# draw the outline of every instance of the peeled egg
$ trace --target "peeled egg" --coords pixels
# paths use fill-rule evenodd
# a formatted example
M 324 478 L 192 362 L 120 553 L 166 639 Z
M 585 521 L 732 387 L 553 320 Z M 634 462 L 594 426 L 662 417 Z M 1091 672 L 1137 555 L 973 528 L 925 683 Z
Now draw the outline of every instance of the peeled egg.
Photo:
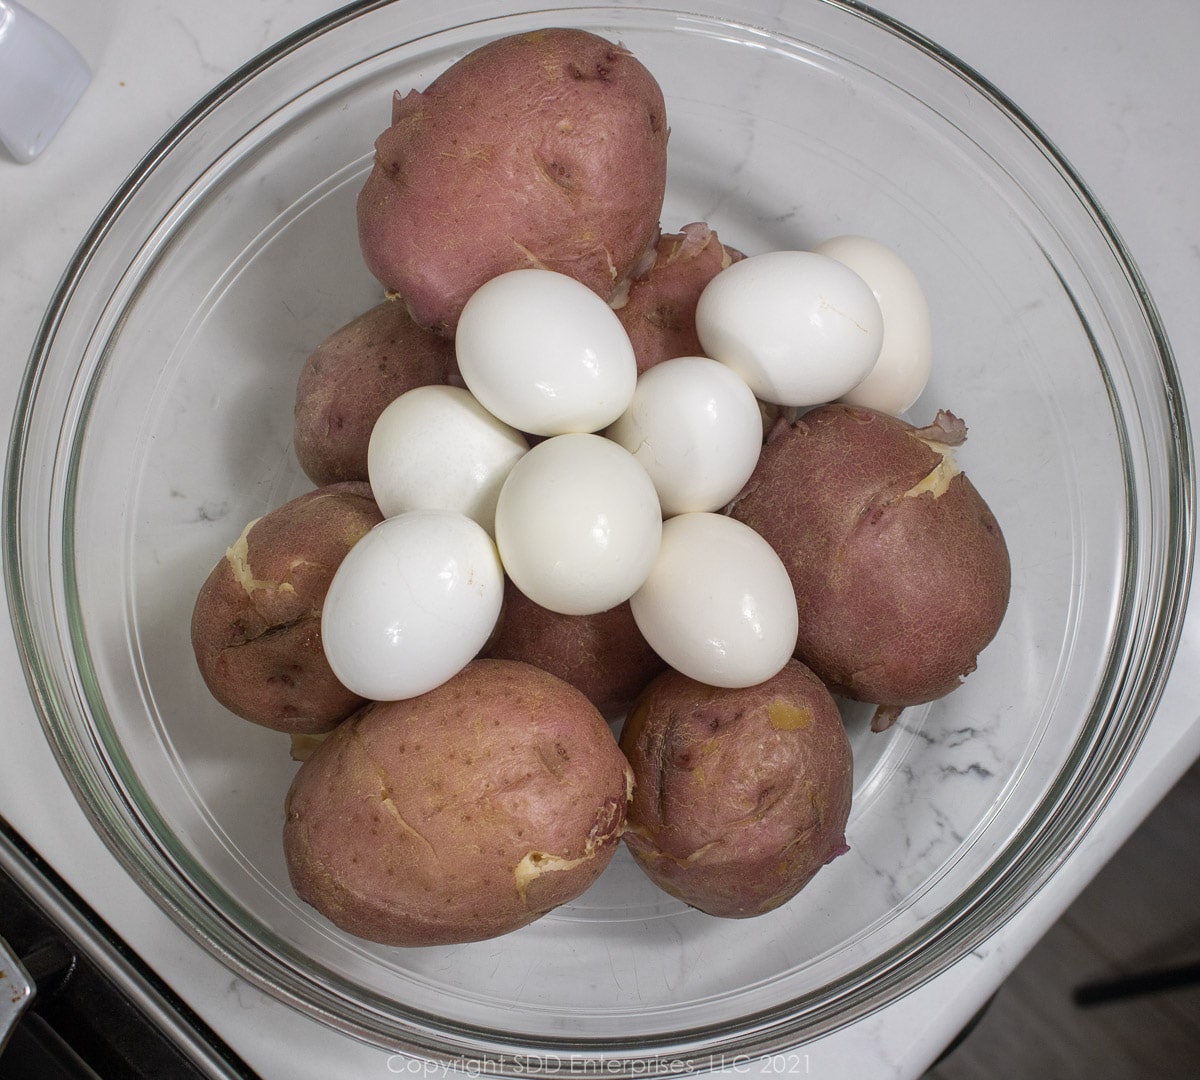
M 757 398 L 776 405 L 802 407 L 836 400 L 862 380 L 876 363 L 883 340 L 883 316 L 871 288 L 858 274 L 834 258 L 813 252 L 784 250 L 751 256 L 730 265 L 715 275 L 700 294 L 696 311 L 696 330 L 705 354 L 728 365 L 747 382 Z
M 570 276 L 543 269 L 529 268 L 507 272 L 490 279 L 467 300 L 456 329 L 455 344 L 458 365 L 467 388 L 497 417 L 523 432 L 541 435 L 599 431 L 617 418 L 630 402 L 638 374 L 632 343 L 616 314 L 600 296 Z
M 501 490 L 496 509 L 496 539 L 503 565 L 516 587 L 535 603 L 560 614 L 583 615 L 603 612 L 627 600 L 644 581 L 656 557 L 662 530 L 661 512 L 652 480 L 636 459 L 617 443 L 596 434 L 572 433 L 553 437 L 535 446 L 515 464 Z
M 772 547 L 753 529 L 730 517 L 712 513 L 689 513 L 671 518 L 664 523 L 659 553 L 649 577 L 630 600 L 634 620 L 651 648 L 670 666 L 693 679 L 718 687 L 746 687 L 762 682 L 778 673 L 791 657 L 797 641 L 798 619 L 795 597 L 786 568 Z
M 747 384 L 726 365 L 705 357 L 680 357 L 658 363 L 639 376 L 631 404 L 605 434 L 628 450 L 643 465 L 655 485 L 664 515 L 720 509 L 740 491 L 756 465 L 764 436 L 759 404 Z
M 351 547 L 332 578 L 322 609 L 321 629 L 324 652 L 335 675 L 349 689 L 370 700 L 398 700 L 423 694 L 451 678 L 483 648 L 496 625 L 503 596 L 503 571 L 493 541 L 478 523 L 459 513 L 442 510 L 414 510 L 383 520 Z
M 388 517 L 414 509 L 445 509 L 464 513 L 493 534 L 495 507 L 501 485 L 515 462 L 529 449 L 523 435 L 491 414 L 464 388 L 434 384 L 415 388 L 397 397 L 383 410 L 372 430 L 368 448 L 368 478 L 379 509 Z
M 880 353 L 873 367 L 863 380 L 840 397 L 842 401 L 898 415 L 906 411 L 916 402 L 928 381 L 932 364 L 932 334 L 930 309 L 916 274 L 893 249 L 876 240 L 864 236 L 844 235 L 828 239 L 813 249 L 846 265 L 866 281 L 876 298 L 883 316 L 883 337 Z

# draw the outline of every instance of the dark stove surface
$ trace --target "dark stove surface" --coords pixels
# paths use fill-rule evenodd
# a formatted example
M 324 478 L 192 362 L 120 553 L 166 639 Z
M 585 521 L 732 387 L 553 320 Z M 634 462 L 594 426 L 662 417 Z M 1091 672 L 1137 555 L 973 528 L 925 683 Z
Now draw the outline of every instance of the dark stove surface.
M 0 1080 L 53 1080 L 83 1078 L 110 1080 L 255 1080 L 255 1076 L 220 1040 L 96 915 L 26 843 L 0 818 L 0 934 L 33 983 L 36 991 L 0 1051 Z

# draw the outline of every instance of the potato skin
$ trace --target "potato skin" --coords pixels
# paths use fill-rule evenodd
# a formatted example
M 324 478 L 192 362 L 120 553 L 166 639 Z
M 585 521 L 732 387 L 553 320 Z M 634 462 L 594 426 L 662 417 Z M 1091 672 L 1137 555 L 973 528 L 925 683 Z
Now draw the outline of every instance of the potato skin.
M 699 295 L 711 279 L 721 270 L 745 257 L 741 252 L 722 244 L 716 233 L 704 221 L 685 224 L 679 233 L 663 233 L 655 244 L 652 261 L 629 280 L 623 294 L 611 302 L 633 345 L 639 374 L 662 361 L 678 357 L 704 355 L 695 327 L 695 312 Z
M 631 776 L 608 726 L 582 694 L 554 676 L 522 663 L 481 658 L 436 690 L 407 701 L 369 704 L 333 731 L 298 770 L 287 797 L 283 847 L 296 893 L 346 932 L 382 944 L 410 947 L 483 940 L 515 930 L 581 894 L 612 859 L 625 824 Z
M 191 640 L 199 669 L 210 692 L 225 707 L 242 718 L 281 732 L 304 735 L 326 732 L 363 704 L 363 699 L 345 688 L 335 677 L 324 656 L 320 633 L 320 612 L 332 575 L 350 547 L 382 518 L 366 484 L 353 482 L 326 486 L 289 501 L 249 525 L 208 576 L 198 592 L 191 620 Z
M 452 342 L 416 325 L 403 305 L 388 299 L 370 308 L 326 337 L 307 358 L 297 382 L 293 426 L 293 443 L 298 462 L 317 487 L 344 481 L 367 481 L 367 450 L 372 429 L 385 406 L 411 388 L 432 384 L 461 384 Z
M 791 425 L 781 425 L 767 442 L 755 472 L 732 506 L 732 515 L 757 529 L 779 553 L 789 571 L 799 607 L 800 631 L 795 655 L 813 669 L 834 693 L 896 710 L 942 697 L 975 668 L 977 655 L 997 632 L 1007 607 L 1012 569 L 1001 528 L 977 489 L 932 446 L 965 437 L 965 425 L 945 412 L 924 430 L 872 409 L 832 404 L 813 409 Z
M 621 734 L 620 745 L 633 769 L 636 788 L 624 840 L 644 871 L 667 892 L 711 915 L 734 918 L 751 917 L 773 909 L 795 896 L 823 865 L 846 850 L 845 831 L 852 799 L 853 766 L 849 741 L 834 699 L 812 672 L 793 659 L 774 678 L 742 690 L 709 687 L 672 670 L 660 676 L 640 695 Z
M 662 91 L 648 70 L 625 48 L 584 30 L 553 28 L 497 39 L 470 53 L 441 74 L 423 91 L 395 97 L 391 126 L 377 139 L 375 164 L 358 198 L 359 239 L 367 267 L 385 286 L 403 300 L 419 324 L 452 335 L 465 300 L 486 280 L 508 270 L 538 266 L 571 275 L 606 299 L 655 239 L 665 190 L 667 127 Z
M 629 707 L 635 697 L 666 665 L 650 647 L 636 625 L 628 601 L 600 614 L 580 616 L 566 615 L 550 611 L 529 599 L 508 579 L 500 623 L 485 654 L 493 658 L 523 661 L 546 670 L 576 687 L 607 717 L 618 715 Z

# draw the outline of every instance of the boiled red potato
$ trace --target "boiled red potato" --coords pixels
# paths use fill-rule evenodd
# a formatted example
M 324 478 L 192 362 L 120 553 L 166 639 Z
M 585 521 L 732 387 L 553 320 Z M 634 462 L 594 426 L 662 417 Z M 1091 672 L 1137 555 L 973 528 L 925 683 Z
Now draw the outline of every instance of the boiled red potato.
M 685 224 L 679 233 L 664 233 L 658 238 L 650 259 L 634 273 L 612 303 L 633 344 L 639 374 L 667 359 L 701 355 L 702 351 L 695 324 L 696 302 L 704 288 L 715 275 L 743 257 L 742 253 L 721 243 L 716 232 L 703 222 Z
M 624 827 L 632 781 L 629 768 L 604 720 L 581 693 L 556 677 L 525 663 L 486 659 L 476 661 L 435 691 L 407 701 L 369 704 L 337 728 L 299 768 L 287 796 L 284 847 L 290 878 L 298 895 L 348 933 L 395 947 L 435 945 L 480 940 L 517 930 L 585 891 L 611 861 Z
M 345 687 L 334 674 L 326 658 L 321 635 L 321 612 L 333 575 L 353 546 L 383 519 L 366 483 L 350 482 L 325 486 L 288 502 L 249 524 L 199 589 L 191 620 L 191 640 L 200 671 L 212 695 L 231 712 L 260 725 L 296 735 L 326 732 L 363 704 L 363 697 Z
M 566 273 L 606 299 L 655 241 L 665 189 L 668 128 L 662 91 L 648 70 L 623 46 L 581 29 L 552 28 L 502 38 L 478 48 L 447 69 L 424 90 L 395 95 L 391 126 L 377 138 L 375 164 L 360 194 L 357 209 L 360 244 L 368 269 L 405 304 L 419 324 L 452 335 L 465 301 L 487 280 L 512 269 L 535 267 Z
M 510 582 L 506 583 L 503 611 L 497 632 L 484 654 L 492 658 L 524 661 L 548 671 L 581 690 L 606 717 L 622 713 L 650 680 L 665 668 L 665 663 L 649 646 L 635 624 L 628 601 L 602 612 L 588 615 L 563 615 L 534 603 Z
M 875 728 L 887 727 L 904 707 L 934 700 L 952 691 L 976 666 L 978 655 L 997 633 L 1008 603 L 1011 571 L 1002 529 L 981 495 L 956 463 L 953 448 L 965 438 L 966 426 L 949 412 L 939 412 L 934 423 L 921 429 L 875 409 L 837 404 L 815 408 L 791 425 L 782 425 L 765 446 L 754 474 L 731 508 L 732 517 L 751 526 L 773 546 L 788 569 L 800 616 L 795 655 L 816 672 L 836 694 L 877 705 Z
M 368 445 L 375 423 L 387 405 L 410 388 L 459 382 L 452 343 L 415 325 L 402 304 L 384 300 L 327 336 L 308 357 L 297 382 L 293 427 L 293 443 L 297 458 L 306 475 L 318 486 L 341 481 L 368 481 Z
M 641 693 L 619 738 L 636 781 L 624 840 L 641 867 L 660 887 L 690 905 L 717 917 L 750 917 L 772 910 L 795 896 L 827 862 L 846 850 L 845 831 L 851 804 L 853 766 L 850 745 L 833 697 L 812 672 L 793 659 L 774 677 L 749 688 L 719 689 L 671 671 L 659 677 Z

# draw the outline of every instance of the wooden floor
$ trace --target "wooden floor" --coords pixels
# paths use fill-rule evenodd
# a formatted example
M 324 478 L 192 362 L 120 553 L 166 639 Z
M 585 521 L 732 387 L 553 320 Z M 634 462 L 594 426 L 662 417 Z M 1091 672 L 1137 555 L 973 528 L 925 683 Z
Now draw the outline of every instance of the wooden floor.
M 1076 1080 L 1196 1080 L 1200 1075 L 1200 985 L 1080 1008 L 1071 998 L 1077 985 L 1200 960 L 1200 765 L 1193 767 L 1006 982 L 967 1038 L 928 1073 L 924 1080 Z

